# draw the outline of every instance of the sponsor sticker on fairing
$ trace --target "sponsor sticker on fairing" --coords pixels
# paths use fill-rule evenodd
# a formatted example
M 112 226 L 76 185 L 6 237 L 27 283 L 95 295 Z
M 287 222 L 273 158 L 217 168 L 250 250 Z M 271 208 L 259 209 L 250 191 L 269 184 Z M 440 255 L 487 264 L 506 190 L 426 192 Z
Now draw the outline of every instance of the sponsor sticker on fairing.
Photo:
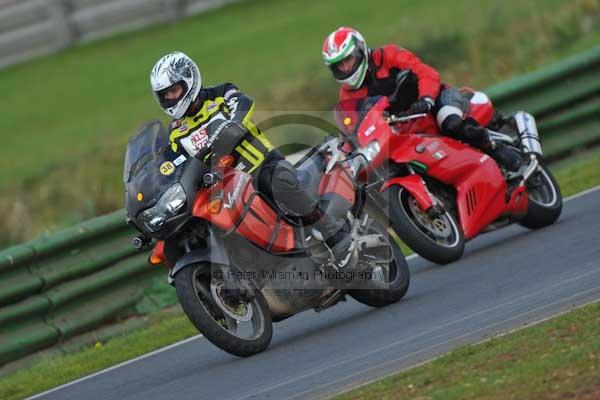
M 242 188 L 249 179 L 248 176 L 244 175 L 240 175 L 239 179 L 233 191 L 228 193 L 226 197 L 228 201 L 224 204 L 224 208 L 229 209 L 231 209 L 235 201 L 238 197 L 240 195 L 241 191 Z
M 446 157 L 446 154 L 442 151 L 438 151 L 433 154 L 433 158 L 437 159 L 435 160 L 440 160 Z
M 371 135 L 375 130 L 376 129 L 374 125 L 371 125 L 365 132 L 365 136 L 367 137 Z
M 182 154 L 173 161 L 173 163 L 175 166 L 179 166 L 180 165 L 187 160 L 187 158 L 186 156 Z
M 170 161 L 167 161 L 160 165 L 160 171 L 162 175 L 168 176 L 174 173 L 176 168 L 174 164 Z

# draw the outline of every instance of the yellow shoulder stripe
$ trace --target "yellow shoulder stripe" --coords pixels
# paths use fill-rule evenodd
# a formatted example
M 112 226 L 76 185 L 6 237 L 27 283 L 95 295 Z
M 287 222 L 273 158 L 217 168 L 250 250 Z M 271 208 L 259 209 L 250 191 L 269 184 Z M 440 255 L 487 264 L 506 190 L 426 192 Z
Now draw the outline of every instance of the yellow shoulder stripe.
M 172 150 L 176 152 L 178 148 L 176 141 L 178 139 L 187 136 L 191 130 L 206 121 L 213 114 L 218 111 L 225 102 L 224 97 L 218 97 L 214 99 L 205 101 L 201 109 L 192 117 L 185 117 L 182 121 L 181 126 L 186 126 L 186 130 L 181 130 L 177 128 L 172 131 L 169 138 L 171 143 Z

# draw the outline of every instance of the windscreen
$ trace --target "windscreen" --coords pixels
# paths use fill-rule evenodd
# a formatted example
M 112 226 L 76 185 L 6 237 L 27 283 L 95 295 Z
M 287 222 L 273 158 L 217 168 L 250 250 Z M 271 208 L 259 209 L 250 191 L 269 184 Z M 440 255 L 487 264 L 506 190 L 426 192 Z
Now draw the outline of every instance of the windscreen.
M 380 96 L 375 96 L 373 97 L 366 97 L 341 101 L 334 106 L 334 117 L 337 125 L 347 135 L 354 133 L 357 128 L 368 112 L 377 102 L 384 98 Z
M 152 121 L 142 127 L 138 133 L 129 140 L 125 156 L 124 171 L 124 183 L 129 182 L 132 176 L 136 174 L 142 166 L 162 152 L 169 144 L 168 132 L 159 121 Z
M 128 143 L 125 159 L 124 176 L 126 195 L 126 208 L 129 216 L 134 217 L 142 210 L 154 206 L 165 191 L 179 180 L 184 171 L 186 157 L 178 153 L 173 152 L 169 144 L 168 133 L 160 122 L 152 122 L 143 127 Z

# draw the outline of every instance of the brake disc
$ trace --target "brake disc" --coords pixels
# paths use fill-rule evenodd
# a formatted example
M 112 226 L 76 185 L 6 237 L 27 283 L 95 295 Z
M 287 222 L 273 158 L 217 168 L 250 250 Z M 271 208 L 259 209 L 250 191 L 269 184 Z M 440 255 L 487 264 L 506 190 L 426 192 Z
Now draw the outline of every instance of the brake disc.
M 251 303 L 239 302 L 238 306 L 235 309 L 228 305 L 224 302 L 220 293 L 222 292 L 222 285 L 215 285 L 211 283 L 211 292 L 212 296 L 216 303 L 219 307 L 224 313 L 238 322 L 247 322 L 251 320 L 253 315 L 253 308 Z

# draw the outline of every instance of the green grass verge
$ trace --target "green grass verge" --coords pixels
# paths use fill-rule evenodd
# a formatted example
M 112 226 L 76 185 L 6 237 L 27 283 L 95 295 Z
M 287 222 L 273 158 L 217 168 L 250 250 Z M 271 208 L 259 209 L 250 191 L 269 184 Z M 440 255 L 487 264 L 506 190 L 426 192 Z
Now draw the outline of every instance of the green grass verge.
M 570 313 L 544 324 L 478 345 L 462 347 L 432 363 L 352 393 L 345 395 L 344 399 L 362 398 L 370 391 L 375 391 L 371 398 L 416 398 L 420 396 L 445 399 L 470 397 L 513 398 L 537 398 L 538 389 L 544 396 L 560 389 L 568 393 L 579 390 L 600 390 L 600 385 L 597 379 L 588 386 L 588 380 L 600 373 L 595 369 L 600 359 L 600 304 Z M 151 325 L 130 334 L 73 354 L 44 358 L 30 367 L 4 377 L 0 381 L 0 399 L 13 400 L 46 390 L 197 334 L 195 329 L 185 316 L 160 313 L 153 316 Z M 555 165 L 551 168 L 556 176 L 563 192 L 567 196 L 600 184 L 600 148 L 579 155 Z M 537 383 L 524 396 L 518 395 L 528 381 Z M 519 378 L 521 373 L 526 374 L 527 379 Z
M 462 346 L 429 363 L 365 386 L 334 398 L 335 400 L 434 399 L 450 400 L 485 399 L 596 399 L 600 397 L 600 305 L 596 303 L 571 312 L 546 322 L 475 345 Z
M 560 185 L 561 190 L 564 197 L 577 193 L 588 188 L 600 185 L 600 149 L 592 149 L 575 155 L 570 158 L 549 166 Z
M 182 340 L 199 333 L 182 313 L 172 314 L 160 313 L 152 317 L 152 322 L 146 327 L 104 343 L 98 342 L 94 345 L 78 352 L 61 356 L 54 355 L 43 358 L 29 368 L 21 370 L 13 374 L 0 378 L 0 399 L 7 400 L 21 399 L 114 365 Z
M 199 62 L 206 85 L 231 80 L 256 99 L 258 110 L 330 110 L 335 101 L 338 87 L 321 61 L 320 48 L 324 37 L 337 26 L 350 25 L 360 29 L 373 47 L 392 41 L 414 51 L 425 61 L 440 69 L 444 82 L 481 88 L 597 45 L 600 34 L 600 1 L 529 0 L 429 2 L 380 0 L 374 8 L 359 0 L 304 1 L 286 0 L 257 0 L 238 3 L 175 23 L 158 26 L 94 43 L 75 47 L 60 53 L 0 71 L 3 104 L 8 105 L 0 120 L 3 143 L 0 147 L 0 216 L 5 228 L 0 234 L 0 246 L 17 243 L 123 206 L 123 189 L 120 181 L 124 146 L 127 139 L 143 121 L 153 118 L 164 118 L 150 94 L 148 76 L 151 66 L 163 53 L 177 49 L 187 52 Z

